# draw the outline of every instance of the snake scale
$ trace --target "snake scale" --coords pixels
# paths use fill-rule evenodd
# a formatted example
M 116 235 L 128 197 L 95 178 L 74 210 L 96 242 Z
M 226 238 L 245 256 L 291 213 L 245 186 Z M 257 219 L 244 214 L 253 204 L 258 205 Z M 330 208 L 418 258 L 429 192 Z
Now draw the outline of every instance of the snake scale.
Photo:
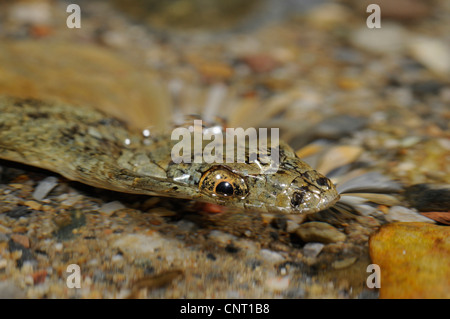
M 218 204 L 238 209 L 259 212 L 301 213 L 308 214 L 323 210 L 333 205 L 340 198 L 335 187 L 330 180 L 299 159 L 287 144 L 279 142 L 279 168 L 275 174 L 261 174 L 259 163 L 174 163 L 171 158 L 171 150 L 176 142 L 171 140 L 171 134 L 152 134 L 148 137 L 133 132 L 121 121 L 96 110 L 57 102 L 49 102 L 40 100 L 8 97 L 0 97 L 0 158 L 46 169 L 60 174 L 69 179 L 97 187 L 121 192 L 187 199 Z

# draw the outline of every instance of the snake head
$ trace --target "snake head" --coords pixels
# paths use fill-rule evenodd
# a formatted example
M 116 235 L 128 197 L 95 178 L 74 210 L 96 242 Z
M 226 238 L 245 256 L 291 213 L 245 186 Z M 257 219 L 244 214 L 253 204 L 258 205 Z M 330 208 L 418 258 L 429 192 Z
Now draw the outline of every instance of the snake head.
M 314 213 L 325 209 L 334 204 L 339 198 L 336 188 L 330 180 L 293 155 L 285 158 L 280 164 L 278 170 L 271 174 L 261 174 L 258 165 L 252 166 L 248 164 L 220 165 L 213 166 L 203 173 L 199 183 L 199 191 L 216 204 L 261 212 L 285 213 L 292 214 L 296 213 L 307 214 Z
M 276 209 L 288 213 L 294 213 L 311 214 L 325 209 L 333 205 L 339 199 L 339 195 L 333 183 L 326 177 L 306 165 L 305 163 L 301 162 L 302 172 L 295 171 L 290 170 L 289 172 L 283 171 L 279 171 L 280 177 L 274 177 L 280 187 L 276 189 L 280 189 L 276 193 Z

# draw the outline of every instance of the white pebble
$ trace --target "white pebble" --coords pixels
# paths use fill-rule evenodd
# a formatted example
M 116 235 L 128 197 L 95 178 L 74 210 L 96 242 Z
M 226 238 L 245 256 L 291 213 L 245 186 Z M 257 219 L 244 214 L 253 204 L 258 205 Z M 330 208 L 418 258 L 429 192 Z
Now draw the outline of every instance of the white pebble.
M 87 276 L 84 278 L 83 285 L 88 286 L 92 285 L 93 281 L 92 281 L 91 277 Z
M 286 289 L 289 287 L 289 283 L 290 281 L 288 276 L 278 277 L 272 277 L 267 279 L 266 284 L 265 284 L 268 289 L 274 291 L 281 291 Z
M 392 24 L 384 23 L 382 28 L 378 29 L 370 29 L 364 26 L 356 30 L 351 37 L 352 44 L 362 49 L 376 53 L 387 54 L 402 52 L 405 47 L 405 40 L 407 35 L 404 29 L 400 26 L 396 24 Z
M 121 203 L 118 201 L 114 201 L 112 202 L 106 203 L 102 205 L 99 209 L 99 212 L 103 213 L 109 216 L 110 216 L 119 210 L 125 208 L 125 206 Z
M 236 240 L 236 237 L 230 234 L 222 232 L 223 231 L 214 230 L 209 233 L 208 238 L 214 241 L 224 244 L 228 244 L 234 240 Z
M 280 254 L 276 252 L 266 249 L 261 249 L 260 253 L 261 257 L 267 261 L 276 263 L 284 260 L 284 257 Z
M 87 262 L 87 265 L 91 266 L 95 266 L 99 265 L 99 260 L 96 258 L 92 259 Z
M 6 268 L 7 264 L 7 260 L 5 259 L 0 259 L 0 269 L 2 269 Z
M 289 220 L 287 220 L 287 224 L 286 231 L 289 233 L 295 232 L 295 231 L 299 226 L 300 225 L 296 222 Z
M 25 285 L 30 286 L 34 285 L 34 280 L 32 276 L 31 275 L 27 275 L 26 277 L 25 275 L 24 281 Z
M 443 138 L 439 138 L 438 141 L 441 147 L 442 147 L 446 150 L 450 150 L 450 139 Z
M 447 44 L 442 41 L 438 39 L 426 37 L 415 37 L 410 40 L 408 44 L 410 53 L 417 61 L 421 63 L 425 66 L 430 70 L 438 74 L 445 76 L 450 76 L 450 48 Z
M 117 262 L 121 262 L 123 260 L 123 256 L 121 254 L 117 254 L 113 256 L 111 260 L 111 262 L 115 263 Z
M 177 222 L 177 227 L 178 225 L 179 230 L 187 232 L 190 232 L 194 230 L 196 226 L 195 223 L 192 222 L 187 220 L 181 220 Z
M 318 256 L 318 255 L 322 250 L 324 246 L 324 244 L 320 243 L 307 243 L 303 248 L 303 254 L 307 257 L 312 257 L 314 258 Z
M 12 20 L 18 21 L 23 23 L 40 24 L 46 24 L 50 22 L 51 16 L 51 12 L 49 3 L 44 2 L 38 2 L 34 3 L 17 3 L 11 6 L 9 13 Z
M 162 237 L 156 232 L 150 235 L 146 235 L 132 234 L 122 236 L 112 244 L 112 247 L 118 248 L 122 251 L 130 253 L 142 253 L 144 254 L 153 253 L 163 247 L 168 250 L 175 249 L 173 242 Z
M 63 244 L 61 243 L 56 243 L 54 246 L 55 251 L 60 252 L 63 250 Z
M 58 184 L 58 179 L 55 177 L 51 176 L 46 178 L 39 182 L 38 186 L 37 186 L 32 195 L 32 197 L 36 200 L 40 201 L 44 199 L 53 188 Z
M 394 206 L 389 209 L 389 210 L 385 217 L 389 222 L 422 222 L 435 223 L 435 221 L 424 216 L 414 211 L 404 207 L 400 206 Z

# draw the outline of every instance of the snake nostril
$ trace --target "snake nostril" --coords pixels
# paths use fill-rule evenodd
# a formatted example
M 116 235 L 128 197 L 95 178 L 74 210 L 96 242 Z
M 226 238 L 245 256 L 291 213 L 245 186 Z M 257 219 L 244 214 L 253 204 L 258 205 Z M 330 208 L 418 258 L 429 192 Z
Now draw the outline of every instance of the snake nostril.
M 298 192 L 294 192 L 291 201 L 291 205 L 295 208 L 299 206 L 303 203 L 305 192 L 303 189 L 302 191 Z

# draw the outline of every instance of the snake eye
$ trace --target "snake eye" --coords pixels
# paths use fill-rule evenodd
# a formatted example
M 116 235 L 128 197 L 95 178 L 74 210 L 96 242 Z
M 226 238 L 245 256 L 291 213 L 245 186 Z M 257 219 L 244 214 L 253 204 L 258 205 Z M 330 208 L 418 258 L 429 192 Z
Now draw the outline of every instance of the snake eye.
M 223 181 L 225 182 L 220 182 L 216 187 L 216 193 L 220 195 L 226 196 L 230 196 L 233 195 L 234 191 L 234 189 L 232 185 L 228 182 Z
M 205 172 L 201 178 L 199 184 L 199 189 L 202 191 L 214 196 L 225 198 L 243 198 L 247 195 L 248 191 L 247 186 L 244 179 L 238 175 L 223 167 L 213 168 Z

